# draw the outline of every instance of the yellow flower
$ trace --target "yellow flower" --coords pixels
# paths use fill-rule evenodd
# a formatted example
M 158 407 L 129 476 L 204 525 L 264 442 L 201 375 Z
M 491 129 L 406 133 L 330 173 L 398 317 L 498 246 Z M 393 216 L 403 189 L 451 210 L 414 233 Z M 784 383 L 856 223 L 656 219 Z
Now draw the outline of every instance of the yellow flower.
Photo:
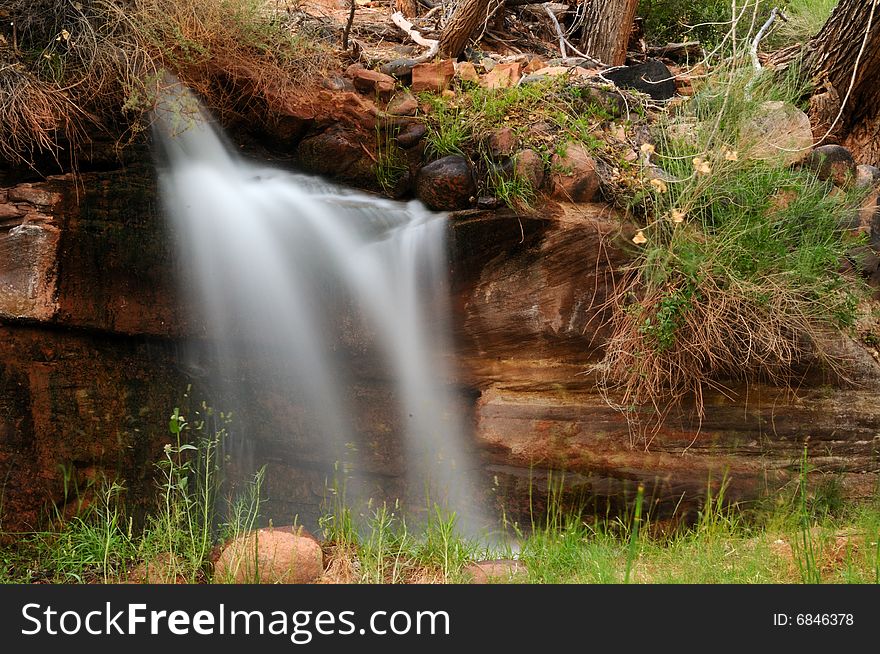
M 724 149 L 723 151 L 725 160 L 728 161 L 738 161 L 738 155 L 737 151 Z
M 636 234 L 632 239 L 632 242 L 638 245 L 645 244 L 647 240 L 642 230 L 639 230 Z
M 66 29 L 62 29 L 61 34 L 60 34 L 62 39 L 66 41 L 70 39 L 70 34 Z
M 697 174 L 701 174 L 708 175 L 712 173 L 711 168 L 708 163 L 700 157 L 693 158 L 693 163 L 695 170 Z
M 673 209 L 670 214 L 670 218 L 673 223 L 678 224 L 683 223 L 686 213 L 678 209 Z
M 643 143 L 640 148 L 641 152 L 646 155 L 650 155 L 655 153 L 655 146 L 649 143 Z
M 666 183 L 658 178 L 652 178 L 650 181 L 651 186 L 659 193 L 666 193 L 668 189 Z

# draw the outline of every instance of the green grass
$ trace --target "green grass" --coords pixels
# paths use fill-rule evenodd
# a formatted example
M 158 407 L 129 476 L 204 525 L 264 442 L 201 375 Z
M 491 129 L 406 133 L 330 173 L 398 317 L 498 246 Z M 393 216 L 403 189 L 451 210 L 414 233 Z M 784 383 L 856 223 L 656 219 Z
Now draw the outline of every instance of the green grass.
M 616 159 L 612 149 L 601 137 L 603 129 L 615 121 L 625 121 L 604 105 L 597 92 L 572 80 L 565 81 L 560 78 L 549 78 L 541 82 L 498 89 L 487 89 L 464 83 L 452 98 L 425 92 L 419 98 L 429 109 L 424 117 L 428 129 L 426 155 L 430 160 L 451 155 L 459 155 L 470 159 L 483 186 L 479 193 L 494 196 L 507 206 L 526 211 L 533 210 L 538 194 L 527 180 L 519 178 L 511 165 L 504 165 L 504 157 L 492 158 L 485 139 L 494 131 L 504 128 L 512 129 L 520 149 L 531 148 L 543 157 L 547 171 L 552 155 L 571 141 L 583 143 L 598 156 Z M 544 129 L 534 130 L 536 124 L 543 124 Z
M 456 516 L 433 506 L 416 524 L 402 516 L 398 505 L 372 504 L 357 518 L 343 502 L 332 502 L 322 522 L 327 567 L 324 583 L 469 583 L 468 565 L 476 561 L 501 558 L 517 558 L 525 570 L 508 581 L 519 583 L 691 583 L 880 583 L 880 500 L 857 504 L 825 503 L 821 489 L 807 487 L 807 466 L 791 493 L 777 493 L 772 501 L 746 509 L 725 502 L 723 490 L 708 494 L 693 525 L 674 527 L 652 517 L 639 503 L 640 493 L 630 510 L 619 516 L 588 518 L 563 511 L 552 499 L 548 513 L 534 517 L 530 528 L 522 533 L 514 528 L 509 541 L 491 546 L 459 536 Z M 154 544 L 150 530 L 136 534 L 122 518 L 118 503 L 121 487 L 112 483 L 95 507 L 68 521 L 58 531 L 21 535 L 0 549 L 0 583 L 105 583 L 124 579 L 134 563 L 165 549 Z M 259 501 L 259 479 L 229 518 L 236 524 L 217 540 L 254 530 Z M 204 562 L 199 574 L 193 574 L 181 548 L 180 568 L 175 571 L 179 582 L 202 583 L 210 579 L 210 566 Z M 178 534 L 181 542 L 190 542 L 186 527 Z
M 771 44 L 781 47 L 797 43 L 804 43 L 817 34 L 829 17 L 839 0 L 787 0 L 783 5 L 783 10 L 788 20 L 781 24 L 771 40 Z
M 633 240 L 633 261 L 609 306 L 614 309 L 613 332 L 602 370 L 609 399 L 619 407 L 649 406 L 655 410 L 653 421 L 686 395 L 695 397 L 700 409 L 703 390 L 730 380 L 766 379 L 783 385 L 795 377 L 797 368 L 817 361 L 842 375 L 845 370 L 827 352 L 827 343 L 854 324 L 859 303 L 866 295 L 865 284 L 840 267 L 848 253 L 863 240 L 844 227 L 863 198 L 857 189 L 832 189 L 809 169 L 785 165 L 778 159 L 753 157 L 746 127 L 763 102 L 782 99 L 797 104 L 807 87 L 794 69 L 783 80 L 755 76 L 746 66 L 717 72 L 684 107 L 657 131 L 656 152 L 650 153 L 652 167 L 644 166 L 630 196 L 629 212 L 642 226 Z

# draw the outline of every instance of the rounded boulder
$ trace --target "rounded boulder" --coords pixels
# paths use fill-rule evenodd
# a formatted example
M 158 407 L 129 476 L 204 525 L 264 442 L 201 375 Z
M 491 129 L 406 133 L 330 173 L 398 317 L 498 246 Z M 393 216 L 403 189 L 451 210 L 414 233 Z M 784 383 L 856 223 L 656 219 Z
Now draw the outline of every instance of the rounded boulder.
M 469 162 L 462 156 L 452 155 L 440 159 L 429 164 L 420 169 L 416 181 L 416 191 L 418 198 L 430 208 L 436 210 L 457 210 L 469 207 L 477 189 Z
M 323 571 L 323 554 L 319 543 L 312 537 L 290 527 L 261 529 L 241 536 L 227 543 L 221 552 L 214 568 L 214 583 L 302 584 L 315 582 Z

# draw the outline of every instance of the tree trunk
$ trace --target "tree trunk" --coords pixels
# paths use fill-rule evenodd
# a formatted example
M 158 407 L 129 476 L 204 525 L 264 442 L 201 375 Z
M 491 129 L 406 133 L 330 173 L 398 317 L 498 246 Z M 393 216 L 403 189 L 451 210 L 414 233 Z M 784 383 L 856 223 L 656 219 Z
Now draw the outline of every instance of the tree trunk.
M 849 148 L 858 162 L 880 165 L 880 61 L 880 0 L 841 0 L 817 36 L 809 42 L 806 62 L 818 83 L 818 92 L 811 102 L 810 112 L 818 138 L 822 137 L 835 125 L 826 142 L 837 142 Z M 847 99 L 847 93 L 852 82 L 852 88 Z M 841 116 L 834 125 L 839 112 Z
M 442 56 L 456 58 L 462 53 L 476 30 L 486 19 L 489 0 L 461 0 L 453 15 L 443 30 L 439 40 L 439 51 Z
M 625 64 L 627 47 L 639 0 L 581 0 L 587 3 L 585 20 L 581 38 L 581 48 L 584 53 L 609 65 L 616 66 Z
M 416 0 L 396 0 L 395 4 L 395 8 L 403 14 L 407 18 L 412 18 L 418 16 L 418 5 Z

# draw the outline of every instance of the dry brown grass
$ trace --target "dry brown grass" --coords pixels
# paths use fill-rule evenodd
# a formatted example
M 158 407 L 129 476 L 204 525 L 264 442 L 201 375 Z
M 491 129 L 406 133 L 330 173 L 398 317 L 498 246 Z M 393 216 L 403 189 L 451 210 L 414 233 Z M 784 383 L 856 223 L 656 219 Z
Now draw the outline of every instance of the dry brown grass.
M 8 16 L 15 29 L 0 42 L 0 156 L 31 163 L 40 152 L 57 158 L 64 149 L 74 155 L 87 129 L 100 125 L 122 144 L 145 129 L 143 117 L 152 109 L 164 72 L 171 72 L 198 93 L 224 122 L 243 118 L 254 124 L 271 124 L 290 94 L 304 93 L 335 60 L 330 44 L 291 24 L 289 15 L 266 11 L 262 0 L 57 0 L 9 0 Z
M 655 288 L 650 293 L 644 290 L 640 270 L 635 270 L 620 283 L 609 301 L 612 334 L 607 343 L 604 359 L 598 368 L 601 388 L 609 402 L 626 413 L 636 433 L 646 438 L 646 445 L 671 408 L 692 397 L 699 419 L 703 417 L 704 391 L 728 392 L 723 382 L 759 380 L 778 385 L 793 385 L 812 365 L 819 365 L 839 378 L 844 378 L 844 363 L 831 352 L 835 331 L 818 316 L 815 306 L 769 278 L 762 278 L 759 284 L 731 286 L 731 279 L 724 286 L 710 276 L 704 279 L 685 307 L 676 313 L 670 329 L 675 333 L 667 342 L 659 342 L 655 332 L 646 326 L 647 320 L 657 326 L 660 302 L 676 292 L 670 285 Z M 648 418 L 634 408 L 651 407 Z

